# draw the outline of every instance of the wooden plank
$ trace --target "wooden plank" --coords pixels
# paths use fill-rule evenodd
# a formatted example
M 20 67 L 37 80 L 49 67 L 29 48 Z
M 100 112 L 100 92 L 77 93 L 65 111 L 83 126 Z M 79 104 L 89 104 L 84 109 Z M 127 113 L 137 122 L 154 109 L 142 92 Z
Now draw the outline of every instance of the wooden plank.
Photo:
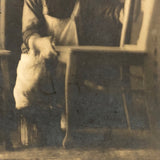
M 119 47 L 115 47 L 101 46 L 56 46 L 56 50 L 60 52 L 63 52 L 69 50 L 73 52 L 71 53 L 76 52 L 87 52 L 96 53 L 94 52 L 99 53 L 107 53 L 105 54 L 112 52 L 112 54 L 117 53 L 121 54 L 122 53 L 133 54 L 146 55 L 147 53 L 146 51 L 141 49 L 142 48 L 138 48 L 134 45 L 128 45 L 123 48 Z
M 11 51 L 7 50 L 1 50 L 0 48 L 0 56 L 6 56 L 11 55 Z

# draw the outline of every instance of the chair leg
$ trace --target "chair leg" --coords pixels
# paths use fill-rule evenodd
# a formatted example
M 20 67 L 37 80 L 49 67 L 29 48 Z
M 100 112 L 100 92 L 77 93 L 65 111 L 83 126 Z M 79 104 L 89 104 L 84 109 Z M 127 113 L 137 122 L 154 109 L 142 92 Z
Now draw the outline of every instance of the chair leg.
M 29 142 L 28 133 L 28 126 L 27 121 L 25 117 L 21 116 L 20 123 L 20 130 L 21 144 L 25 146 L 28 146 Z
M 127 123 L 128 129 L 130 131 L 131 131 L 131 127 L 129 115 L 127 104 L 126 100 L 126 96 L 124 92 L 124 88 L 123 85 L 121 89 L 122 93 L 122 97 L 124 109 Z M 123 77 L 124 79 L 123 74 L 123 66 L 121 66 L 120 69 L 120 77 L 121 81 L 123 81 Z

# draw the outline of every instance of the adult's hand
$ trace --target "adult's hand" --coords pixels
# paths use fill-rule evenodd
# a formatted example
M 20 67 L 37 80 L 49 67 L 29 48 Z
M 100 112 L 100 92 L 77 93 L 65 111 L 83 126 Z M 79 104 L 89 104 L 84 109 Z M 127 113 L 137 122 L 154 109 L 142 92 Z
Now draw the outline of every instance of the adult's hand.
M 120 20 L 121 24 L 123 24 L 124 18 L 124 9 L 121 9 L 119 17 L 119 22 Z
M 29 48 L 33 50 L 36 55 L 38 54 L 43 57 L 43 58 L 48 59 L 52 56 L 57 56 L 57 52 L 56 52 L 54 44 L 51 40 L 51 37 L 41 37 L 38 35 L 34 35 L 30 37 L 29 42 Z

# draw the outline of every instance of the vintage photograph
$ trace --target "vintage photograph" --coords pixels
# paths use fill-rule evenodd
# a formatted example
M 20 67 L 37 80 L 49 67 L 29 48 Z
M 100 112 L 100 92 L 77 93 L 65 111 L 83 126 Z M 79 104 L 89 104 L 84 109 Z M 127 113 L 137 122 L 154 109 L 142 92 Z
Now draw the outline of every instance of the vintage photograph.
M 160 160 L 160 49 L 160 15 L 159 11 L 160 5 L 160 0 L 0 0 L 0 160 Z

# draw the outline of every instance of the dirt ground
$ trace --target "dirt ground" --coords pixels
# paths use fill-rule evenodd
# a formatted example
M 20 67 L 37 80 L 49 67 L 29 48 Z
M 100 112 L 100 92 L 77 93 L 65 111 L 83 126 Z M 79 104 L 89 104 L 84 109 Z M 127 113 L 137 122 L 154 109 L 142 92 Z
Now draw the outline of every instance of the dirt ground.
M 38 148 L 34 148 L 30 149 L 27 149 L 19 151 L 13 152 L 4 152 L 0 153 L 0 159 L 3 160 L 160 160 L 159 154 L 160 156 L 160 150 L 156 149 L 113 149 L 115 148 L 105 149 L 100 148 L 92 149 L 73 149 L 67 150 L 60 148 L 59 149 L 55 148 L 42 148 L 36 149 Z
M 80 144 L 80 140 L 83 144 L 79 145 L 80 146 L 76 145 L 75 146 L 69 149 L 65 149 L 60 146 L 60 147 L 49 146 L 43 147 L 21 147 L 17 148 L 16 147 L 14 151 L 7 151 L 2 147 L 1 146 L 0 156 L 0 160 L 160 160 L 160 143 L 159 132 L 153 134 L 153 133 L 146 131 L 138 131 L 140 132 L 135 131 L 132 135 L 129 135 L 129 133 L 125 131 L 112 131 L 112 134 L 106 134 L 104 139 L 104 135 L 96 135 L 96 139 L 100 139 L 96 142 L 96 146 L 92 141 L 95 136 L 95 134 L 92 138 L 91 135 L 86 137 L 87 138 L 83 137 L 83 139 L 75 140 Z M 91 137 L 91 141 L 89 141 L 89 137 Z M 84 145 L 86 141 L 88 145 Z

